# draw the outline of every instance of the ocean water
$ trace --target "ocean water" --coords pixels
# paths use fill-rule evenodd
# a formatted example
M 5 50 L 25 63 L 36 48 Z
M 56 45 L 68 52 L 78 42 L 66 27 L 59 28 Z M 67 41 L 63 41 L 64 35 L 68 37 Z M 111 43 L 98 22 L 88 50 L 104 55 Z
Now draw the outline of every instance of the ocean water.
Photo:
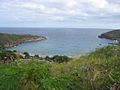
M 48 55 L 68 55 L 72 56 L 79 55 L 93 51 L 97 48 L 103 47 L 107 45 L 109 44 L 107 43 L 112 43 L 113 41 L 105 39 L 99 39 L 98 36 L 99 35 L 102 33 L 112 30 L 110 29 L 102 29 L 82 28 L 0 28 L 0 32 L 7 33 L 24 34 L 42 35 L 47 36 L 48 38 L 47 40 L 35 42 L 30 43 L 26 43 L 19 45 L 16 47 L 10 48 L 10 50 L 16 50 L 20 52 L 29 52 L 31 54 Z

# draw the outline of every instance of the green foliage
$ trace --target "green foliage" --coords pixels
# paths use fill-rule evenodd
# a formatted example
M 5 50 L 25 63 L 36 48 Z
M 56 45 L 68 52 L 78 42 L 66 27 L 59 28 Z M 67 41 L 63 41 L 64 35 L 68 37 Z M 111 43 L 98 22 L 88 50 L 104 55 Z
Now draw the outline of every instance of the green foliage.
M 2 64 L 0 64 L 0 90 L 66 90 L 67 87 L 63 85 L 63 82 L 68 81 L 70 81 L 68 77 L 66 77 L 66 78 L 62 76 L 58 78 L 59 77 L 55 77 L 51 75 L 49 69 L 43 65 L 42 65 L 39 63 L 35 61 L 27 62 L 29 63 L 25 64 L 20 61 L 16 61 L 13 63 L 8 65 Z
M 72 60 L 64 56 L 56 56 L 49 58 L 51 57 L 46 57 L 46 60 L 56 60 L 53 62 L 58 62 L 56 63 L 52 63 L 44 61 L 31 60 L 30 62 L 25 63 L 22 61 L 16 60 L 16 61 L 12 63 L 7 65 L 5 64 L 0 64 L 0 90 L 110 90 L 110 88 L 116 81 L 116 83 L 120 83 L 120 46 L 116 45 L 112 45 L 114 46 L 109 46 L 98 49 L 97 48 L 95 52 L 91 52 L 89 55 L 81 56 L 80 58 L 74 59 Z M 63 63 L 61 62 L 66 62 L 67 60 L 67 63 Z M 66 60 L 66 61 L 63 60 L 67 59 Z
M 62 56 L 56 55 L 52 57 L 46 56 L 45 58 L 46 60 L 51 61 L 58 63 L 70 62 L 69 61 L 73 59 L 67 56 Z
M 18 57 L 17 56 L 14 52 L 6 50 L 0 50 L 0 60 L 5 60 L 5 58 L 8 58 L 10 60 L 14 60 Z
M 51 60 L 53 60 L 55 62 L 61 63 L 70 61 L 72 59 L 66 56 L 60 56 L 56 55 L 52 57 Z
M 24 54 L 26 58 L 29 58 L 30 56 L 28 52 L 24 52 L 23 54 Z
M 116 82 L 120 83 L 120 54 L 119 56 L 120 50 L 120 46 L 113 45 L 115 46 L 110 46 L 104 47 L 100 49 L 98 49 L 94 52 L 90 53 L 89 55 L 81 56 L 80 58 L 72 60 L 69 62 L 65 64 L 53 64 L 51 70 L 52 73 L 56 76 L 58 76 L 62 74 L 68 76 L 72 76 L 77 79 L 73 80 L 75 81 L 72 81 L 71 85 L 70 85 L 68 90 L 110 90 L 110 87 Z

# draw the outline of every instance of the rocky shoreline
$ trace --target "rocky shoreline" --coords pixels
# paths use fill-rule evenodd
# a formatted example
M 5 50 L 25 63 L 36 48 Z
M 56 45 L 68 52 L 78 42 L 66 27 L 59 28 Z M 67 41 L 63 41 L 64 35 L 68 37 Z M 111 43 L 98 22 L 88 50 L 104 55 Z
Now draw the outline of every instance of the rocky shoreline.
M 45 40 L 48 38 L 45 36 L 41 36 L 26 34 L 10 34 L 0 33 L 0 47 L 3 48 L 9 48 L 14 47 L 20 44 L 26 43 L 40 41 Z

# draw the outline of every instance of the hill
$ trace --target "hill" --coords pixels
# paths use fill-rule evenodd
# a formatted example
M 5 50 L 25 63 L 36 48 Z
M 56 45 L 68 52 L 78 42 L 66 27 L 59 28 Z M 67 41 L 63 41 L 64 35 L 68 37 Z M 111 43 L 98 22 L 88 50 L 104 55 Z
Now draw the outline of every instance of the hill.
M 99 38 L 104 38 L 112 40 L 116 40 L 120 41 L 120 30 L 115 30 L 111 31 L 104 33 L 99 36 Z

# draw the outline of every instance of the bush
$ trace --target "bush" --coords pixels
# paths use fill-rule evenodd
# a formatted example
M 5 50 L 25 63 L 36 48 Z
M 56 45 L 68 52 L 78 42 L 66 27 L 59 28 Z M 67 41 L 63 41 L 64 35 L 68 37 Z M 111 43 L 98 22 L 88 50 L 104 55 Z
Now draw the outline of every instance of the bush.
M 94 52 L 93 52 L 88 55 L 82 56 L 79 58 L 71 60 L 71 59 L 65 56 L 58 56 L 58 55 L 51 57 L 46 57 L 47 60 L 52 60 L 58 63 L 49 63 L 45 61 L 41 61 L 39 63 L 36 59 L 36 61 L 33 60 L 27 63 L 23 63 L 19 61 L 16 61 L 12 63 L 7 65 L 5 64 L 0 64 L 0 89 L 3 90 L 110 90 L 111 87 L 116 85 L 115 84 L 115 83 L 119 84 L 120 82 L 120 54 L 119 56 L 120 50 L 120 46 L 108 46 L 100 49 L 98 49 Z M 69 60 L 69 63 L 61 63 L 64 62 L 68 62 Z
M 57 56 L 53 56 L 51 59 L 55 62 L 60 63 L 67 62 L 71 60 L 72 59 L 66 56 L 61 56 L 55 55 Z
M 0 53 L 0 60 L 8 61 L 6 60 L 12 61 L 18 58 L 17 57 L 17 56 L 14 52 L 5 50 L 1 50 Z
M 26 64 L 17 61 L 13 63 L 14 64 L 8 65 L 0 64 L 0 89 L 3 90 L 66 90 L 64 89 L 68 88 L 63 85 L 63 82 L 68 81 L 69 83 L 70 79 L 68 78 L 64 78 L 63 76 L 59 77 L 55 77 L 51 75 L 49 70 L 46 66 L 42 65 L 39 63 L 35 61 L 32 61 Z
M 30 56 L 28 52 L 24 52 L 23 54 L 25 55 L 25 58 L 29 58 Z

